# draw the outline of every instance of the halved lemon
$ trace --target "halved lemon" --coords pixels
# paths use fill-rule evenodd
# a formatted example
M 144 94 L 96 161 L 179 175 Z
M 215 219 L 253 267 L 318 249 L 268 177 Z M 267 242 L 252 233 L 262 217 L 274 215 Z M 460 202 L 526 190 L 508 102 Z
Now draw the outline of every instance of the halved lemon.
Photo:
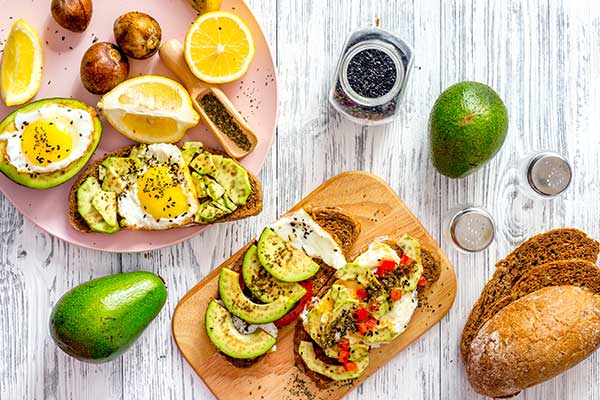
M 227 83 L 240 78 L 246 73 L 255 54 L 253 38 L 247 25 L 235 14 L 225 11 L 216 11 L 203 14 L 194 22 L 186 35 L 185 42 L 185 58 L 193 74 L 200 79 L 209 83 Z
M 123 135 L 135 141 L 142 143 L 171 143 L 180 140 L 188 129 L 196 125 L 199 121 L 199 116 L 194 110 L 190 96 L 184 87 L 171 79 L 159 76 L 146 75 L 124 81 L 102 97 L 97 105 L 100 110 L 110 124 Z
M 33 28 L 23 20 L 19 18 L 13 25 L 10 32 L 5 46 L 0 69 L 0 93 L 2 98 L 7 106 L 20 105 L 25 103 L 35 96 L 39 89 L 42 77 L 43 59 L 43 52 L 39 36 Z

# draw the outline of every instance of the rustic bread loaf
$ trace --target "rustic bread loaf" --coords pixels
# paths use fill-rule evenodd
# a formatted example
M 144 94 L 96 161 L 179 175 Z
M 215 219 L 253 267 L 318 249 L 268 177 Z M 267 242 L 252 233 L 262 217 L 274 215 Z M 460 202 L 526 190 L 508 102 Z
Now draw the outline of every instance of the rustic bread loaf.
M 463 359 L 467 359 L 471 342 L 480 328 L 499 309 L 495 302 L 500 301 L 502 305 L 508 304 L 513 287 L 526 271 L 538 265 L 560 260 L 578 259 L 596 263 L 600 249 L 600 243 L 589 237 L 583 232 L 576 229 L 565 228 L 557 229 L 533 236 L 518 247 L 505 258 L 496 264 L 497 268 L 493 276 L 485 286 L 478 300 L 473 307 L 463 330 L 461 342 L 461 351 Z
M 500 310 L 481 327 L 470 345 L 468 356 L 465 360 L 469 382 L 478 393 L 491 397 L 501 397 L 512 396 L 521 390 L 549 379 L 580 362 L 600 346 L 600 296 L 586 289 L 573 286 L 550 286 L 531 293 L 509 304 Z
M 69 193 L 69 204 L 68 219 L 73 228 L 81 232 L 87 233 L 92 232 L 87 223 L 79 213 L 77 203 L 77 190 L 88 177 L 93 177 L 98 178 L 99 171 L 99 167 L 104 160 L 110 157 L 128 157 L 134 145 L 130 145 L 106 154 L 102 157 L 90 163 L 79 176 L 75 181 Z M 251 192 L 247 200 L 245 205 L 239 207 L 233 212 L 222 217 L 210 224 L 232 221 L 242 219 L 259 214 L 262 210 L 263 204 L 262 188 L 258 179 L 255 175 L 248 171 L 251 187 Z M 216 149 L 206 147 L 202 148 L 213 154 L 226 155 L 226 153 Z

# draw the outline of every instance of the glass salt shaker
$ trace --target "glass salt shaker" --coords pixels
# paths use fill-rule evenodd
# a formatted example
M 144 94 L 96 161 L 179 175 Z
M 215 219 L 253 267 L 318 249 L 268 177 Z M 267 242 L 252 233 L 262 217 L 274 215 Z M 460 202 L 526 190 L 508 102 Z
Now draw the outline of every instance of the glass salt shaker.
M 482 208 L 471 204 L 464 204 L 455 207 L 448 211 L 444 220 L 446 238 L 459 250 L 466 253 L 473 253 L 482 251 L 489 247 L 495 236 L 495 224 L 493 219 L 489 212 Z
M 547 151 L 542 151 L 524 158 L 520 164 L 520 176 L 523 186 L 527 187 L 531 193 L 537 197 L 548 198 L 552 198 L 556 197 L 565 191 L 570 185 L 573 173 L 571 165 L 567 159 L 558 153 Z
M 364 125 L 378 125 L 392 122 L 399 114 L 400 104 L 413 63 L 413 50 L 395 34 L 380 28 L 367 28 L 351 33 L 345 43 L 338 62 L 334 81 L 330 93 L 329 100 L 332 105 L 340 114 L 356 123 Z

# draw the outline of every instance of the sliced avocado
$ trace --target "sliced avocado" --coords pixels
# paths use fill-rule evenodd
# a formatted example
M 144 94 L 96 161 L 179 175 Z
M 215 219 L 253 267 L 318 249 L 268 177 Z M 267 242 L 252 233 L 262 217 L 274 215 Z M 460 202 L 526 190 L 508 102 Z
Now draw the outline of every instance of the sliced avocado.
M 234 358 L 243 359 L 248 359 L 257 357 L 269 351 L 276 344 L 276 339 L 261 329 L 257 329 L 253 334 L 243 334 L 238 331 L 235 326 L 230 312 L 214 300 L 211 300 L 206 311 L 205 323 L 207 334 L 214 345 L 222 352 Z
M 214 175 L 215 180 L 222 186 L 223 186 L 226 192 L 235 203 L 239 205 L 244 205 L 252 190 L 249 176 L 247 171 L 239 164 L 233 160 L 228 158 L 223 158 Z
M 127 185 L 127 181 L 121 178 L 121 176 L 116 172 L 114 168 L 109 166 L 110 167 L 103 167 L 105 172 L 104 173 L 104 177 L 102 180 L 102 190 L 107 191 L 113 192 L 119 194 L 123 192 Z
M 210 199 L 200 204 L 194 220 L 198 223 L 208 223 L 213 222 L 219 218 L 229 213 L 229 212 L 222 209 L 214 205 Z
M 421 256 L 421 244 L 416 239 L 406 233 L 404 236 L 397 241 L 397 243 L 404 253 L 409 257 L 415 261 L 410 267 L 410 270 L 407 277 L 402 283 L 402 288 L 405 293 L 410 292 L 416 289 L 419 280 L 423 273 L 423 268 Z
M 294 306 L 295 302 L 290 298 L 286 296 L 281 296 L 272 302 L 267 304 L 259 304 L 253 302 L 245 296 L 240 285 L 239 274 L 227 268 L 222 268 L 219 278 L 219 294 L 225 306 L 231 313 L 252 324 L 260 324 L 272 322 L 280 318 L 284 315 Z
M 219 168 L 223 159 L 223 156 L 221 155 L 212 154 L 211 156 L 213 164 L 217 169 Z
M 237 207 L 236 205 L 231 202 L 232 201 L 227 202 L 224 197 L 221 198 L 215 201 L 212 201 L 212 204 L 228 214 L 234 211 Z
M 107 168 L 101 164 L 98 167 L 98 179 L 100 182 L 104 181 L 105 178 L 107 173 Z
M 137 157 L 107 157 L 101 164 L 106 167 L 110 167 L 118 174 L 122 176 L 127 175 L 131 175 L 136 170 L 138 165 L 139 165 L 140 161 Z
M 100 214 L 106 223 L 112 227 L 117 226 L 117 208 L 116 193 L 102 190 L 94 196 L 92 200 L 92 205 L 95 210 Z
M 258 256 L 263 267 L 272 275 L 276 278 L 285 282 L 296 282 L 305 280 L 315 275 L 319 268 L 319 264 L 315 262 L 302 251 L 292 246 L 279 237 L 271 228 L 265 228 L 260 236 L 258 244 Z
M 84 219 L 92 231 L 106 233 L 113 233 L 119 230 L 119 224 L 112 226 L 107 223 L 99 212 L 93 207 L 93 198 L 102 191 L 100 185 L 95 177 L 88 177 L 79 187 L 77 190 L 77 200 L 78 212 Z
M 130 151 L 129 157 L 144 158 L 147 150 L 147 146 L 143 144 L 139 144 L 139 145 L 134 146 Z
M 198 172 L 193 171 L 191 174 L 193 183 L 196 190 L 197 197 L 199 198 L 203 198 L 208 197 L 208 194 L 207 189 L 202 176 L 197 173 Z
M 222 198 L 220 200 L 224 206 L 232 212 L 236 210 L 238 206 L 233 202 L 227 194 L 224 194 Z
M 89 113 L 92 118 L 93 128 L 91 135 L 92 140 L 90 145 L 83 156 L 64 169 L 50 173 L 44 174 L 36 174 L 20 172 L 11 164 L 6 156 L 6 141 L 0 139 L 0 171 L 9 178 L 20 185 L 35 189 L 48 189 L 59 185 L 67 181 L 77 174 L 85 166 L 96 149 L 100 140 L 102 133 L 102 125 L 100 120 L 97 116 L 95 109 L 77 100 L 62 98 L 52 98 L 32 102 L 17 109 L 4 118 L 0 124 L 0 134 L 15 130 L 15 118 L 18 114 L 35 112 L 42 107 L 48 105 L 56 105 L 67 108 L 84 110 Z
M 190 162 L 190 167 L 197 171 L 200 175 L 214 175 L 216 171 L 216 168 L 213 162 L 212 158 L 212 154 L 206 151 L 200 151 L 196 157 Z
M 397 334 L 390 325 L 379 327 L 378 328 L 361 337 L 362 340 L 367 343 L 386 343 L 392 341 L 398 335 Z
M 225 193 L 225 189 L 218 183 L 214 180 L 208 176 L 203 176 L 203 180 L 206 187 L 207 188 L 207 192 L 210 198 L 215 201 L 221 198 Z
M 203 142 L 197 141 L 186 141 L 188 142 L 183 142 L 182 147 L 184 150 L 192 149 L 195 151 L 196 151 L 204 147 L 204 146 Z
M 352 314 L 359 306 L 360 302 L 354 298 L 348 289 L 341 285 L 334 284 L 324 297 L 307 313 L 307 317 L 304 326 L 311 337 L 323 348 L 331 346 L 335 344 L 339 337 L 345 335 L 349 328 L 354 327 L 354 320 Z
M 306 290 L 299 283 L 285 282 L 281 281 L 275 278 L 265 269 L 261 266 L 257 253 L 257 245 L 252 245 L 246 253 L 243 261 L 242 272 L 243 278 L 246 285 L 252 293 L 255 296 L 261 301 L 265 303 L 270 303 L 276 300 L 279 296 L 284 295 L 290 297 L 290 300 L 296 302 L 306 294 Z
M 188 148 L 190 149 L 185 149 L 181 150 L 181 152 L 185 165 L 189 165 L 196 153 L 196 149 L 194 148 Z
M 376 317 L 380 317 L 389 311 L 390 307 L 388 300 L 388 295 L 384 287 L 370 268 L 354 263 L 350 263 L 337 271 L 335 276 L 340 280 L 336 282 L 345 285 L 358 283 L 370 296 L 369 302 L 371 305 L 378 304 L 378 309 L 372 314 Z
M 345 371 L 343 365 L 330 365 L 318 359 L 313 348 L 313 344 L 307 341 L 301 341 L 299 345 L 298 351 L 304 362 L 307 368 L 313 371 L 337 381 L 352 379 L 359 377 L 368 365 L 369 361 L 368 355 L 355 361 L 357 365 L 356 371 Z

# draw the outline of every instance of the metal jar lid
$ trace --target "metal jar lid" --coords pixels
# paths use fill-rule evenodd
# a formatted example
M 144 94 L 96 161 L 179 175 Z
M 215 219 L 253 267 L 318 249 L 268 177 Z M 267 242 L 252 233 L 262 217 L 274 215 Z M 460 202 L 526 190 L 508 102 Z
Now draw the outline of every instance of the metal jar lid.
M 460 249 L 467 252 L 478 252 L 487 248 L 493 241 L 495 234 L 495 226 L 494 221 L 490 214 L 484 209 L 477 207 L 470 206 L 460 210 L 451 218 L 449 227 L 451 239 L 456 246 Z
M 570 163 L 562 156 L 556 153 L 550 152 L 542 152 L 532 157 L 527 167 L 527 181 L 530 187 L 538 194 L 545 197 L 553 197 L 558 195 L 566 190 L 570 184 L 572 179 L 572 169 Z

